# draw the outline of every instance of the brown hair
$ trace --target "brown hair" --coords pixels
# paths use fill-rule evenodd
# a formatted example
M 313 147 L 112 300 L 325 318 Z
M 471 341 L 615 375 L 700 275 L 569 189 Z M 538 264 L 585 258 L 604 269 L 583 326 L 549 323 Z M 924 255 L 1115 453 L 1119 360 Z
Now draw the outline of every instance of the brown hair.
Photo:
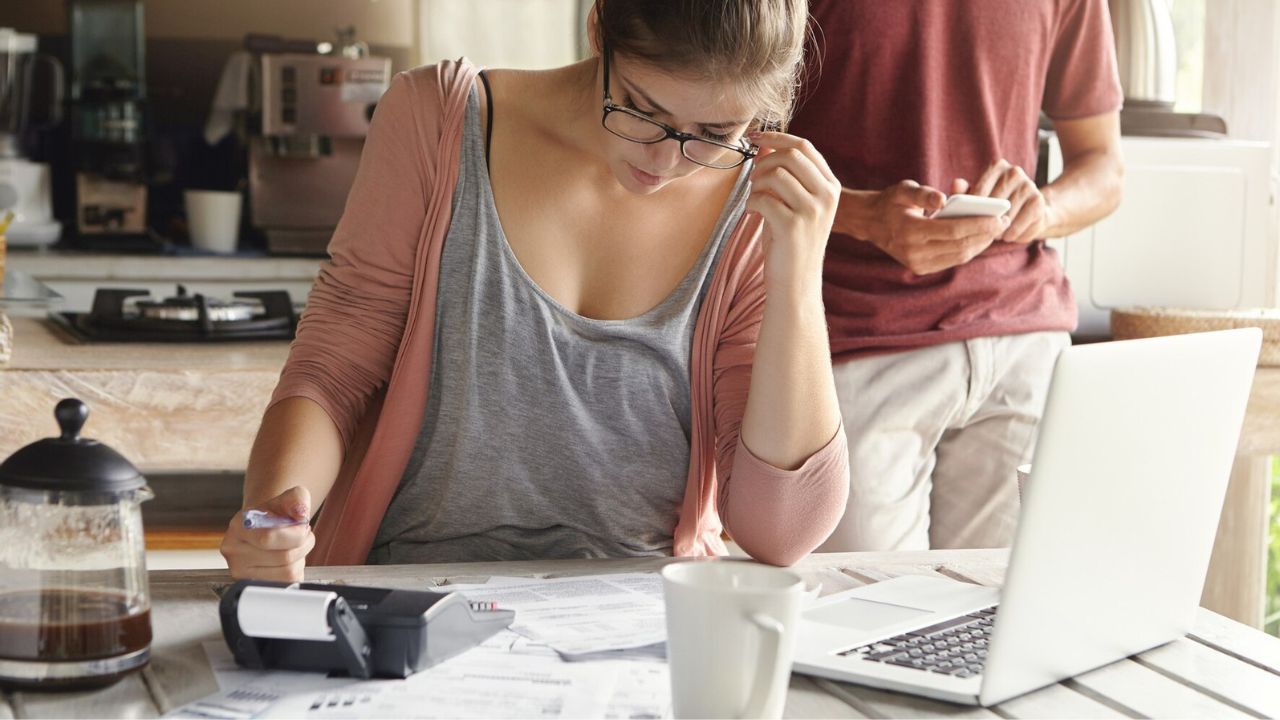
M 737 83 L 749 102 L 761 108 L 761 115 L 756 119 L 761 127 L 785 127 L 793 110 L 804 56 L 808 11 L 808 0 L 597 0 L 600 37 L 610 52 L 627 56 L 672 74 Z

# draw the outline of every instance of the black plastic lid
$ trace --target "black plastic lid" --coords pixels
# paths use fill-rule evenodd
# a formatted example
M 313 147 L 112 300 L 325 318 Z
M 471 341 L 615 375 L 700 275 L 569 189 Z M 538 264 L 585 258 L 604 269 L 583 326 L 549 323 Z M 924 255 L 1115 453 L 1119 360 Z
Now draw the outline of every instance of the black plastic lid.
M 57 404 L 54 414 L 62 432 L 61 437 L 40 440 L 18 450 L 0 465 L 0 485 L 38 490 L 121 492 L 142 487 L 147 483 L 137 468 L 121 455 L 109 447 L 91 439 L 78 436 L 88 416 L 88 407 L 79 399 L 64 399 Z

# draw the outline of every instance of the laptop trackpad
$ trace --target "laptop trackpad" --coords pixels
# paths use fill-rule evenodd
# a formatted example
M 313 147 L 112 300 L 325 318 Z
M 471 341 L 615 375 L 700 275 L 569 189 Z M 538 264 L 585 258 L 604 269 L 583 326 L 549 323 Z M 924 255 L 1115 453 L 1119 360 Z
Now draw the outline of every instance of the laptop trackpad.
M 923 618 L 933 614 L 933 611 L 925 610 L 854 598 L 850 598 L 815 608 L 804 612 L 804 619 L 829 625 L 833 625 L 859 631 L 871 632 L 881 628 L 902 623 L 917 618 Z

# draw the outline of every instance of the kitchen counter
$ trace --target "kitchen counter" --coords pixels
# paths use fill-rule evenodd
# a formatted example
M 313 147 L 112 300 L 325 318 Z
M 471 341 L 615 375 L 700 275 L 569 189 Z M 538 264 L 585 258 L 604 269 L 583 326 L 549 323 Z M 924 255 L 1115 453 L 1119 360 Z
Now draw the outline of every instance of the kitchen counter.
M 85 313 L 91 307 L 95 290 L 102 287 L 145 289 L 158 297 L 173 296 L 177 284 L 184 284 L 194 293 L 204 293 L 213 297 L 230 298 L 234 292 L 252 290 L 287 290 L 296 303 L 305 301 L 323 258 L 185 255 L 134 255 L 22 249 L 9 249 L 8 266 L 32 275 L 66 298 L 60 309 Z M 10 314 L 32 314 L 10 309 Z
M 146 280 L 161 278 L 175 281 L 238 278 L 248 281 L 265 280 L 296 280 L 309 281 L 313 279 L 323 258 L 308 257 L 176 255 L 154 255 L 91 253 L 49 250 L 35 250 L 10 247 L 8 253 L 8 264 L 41 279 Z
M 85 435 L 109 444 L 140 467 L 143 472 L 244 471 L 254 435 L 290 347 L 285 341 L 199 344 L 123 343 L 78 344 L 38 318 L 13 317 L 14 349 L 12 360 L 0 370 L 0 459 L 31 441 L 57 434 L 52 412 L 58 399 L 75 396 L 91 407 Z
M 278 374 L 288 353 L 289 343 L 285 341 L 202 343 L 80 343 L 68 337 L 65 331 L 39 318 L 13 317 L 15 348 L 11 362 L 2 368 L 9 371 L 86 370 L 157 372 L 185 371 L 222 372 L 265 370 Z

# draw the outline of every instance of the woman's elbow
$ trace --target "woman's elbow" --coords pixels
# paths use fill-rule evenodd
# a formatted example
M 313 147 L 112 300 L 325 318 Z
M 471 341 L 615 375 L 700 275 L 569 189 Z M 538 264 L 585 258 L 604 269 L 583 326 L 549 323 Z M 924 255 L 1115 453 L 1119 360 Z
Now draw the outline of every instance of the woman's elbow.
M 739 517 L 729 528 L 733 539 L 742 550 L 759 562 L 780 566 L 790 566 L 807 556 L 832 534 L 844 514 L 848 493 L 847 483 L 838 483 L 815 502 L 809 504 L 807 511 L 797 512 L 798 508 L 788 512 L 783 507 L 767 514 L 762 513 L 750 518 Z
M 783 567 L 787 567 L 795 564 L 812 552 L 812 547 L 806 550 L 801 548 L 788 548 L 766 543 L 750 547 L 742 542 L 737 543 L 753 560 L 762 563 Z

